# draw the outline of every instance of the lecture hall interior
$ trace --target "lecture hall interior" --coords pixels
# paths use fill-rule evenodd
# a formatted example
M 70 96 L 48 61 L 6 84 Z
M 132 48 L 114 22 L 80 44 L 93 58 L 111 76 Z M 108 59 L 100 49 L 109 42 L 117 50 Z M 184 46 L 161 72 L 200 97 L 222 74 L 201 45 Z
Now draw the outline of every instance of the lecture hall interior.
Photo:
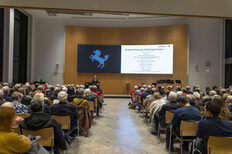
M 119 0 L 115 1 L 109 0 L 48 0 L 33 1 L 23 0 L 0 0 L 0 154 L 26 153 L 83 154 L 156 154 L 160 153 L 189 154 L 232 154 L 232 10 L 232 1 L 224 0 L 219 1 L 213 0 L 175 0 Z

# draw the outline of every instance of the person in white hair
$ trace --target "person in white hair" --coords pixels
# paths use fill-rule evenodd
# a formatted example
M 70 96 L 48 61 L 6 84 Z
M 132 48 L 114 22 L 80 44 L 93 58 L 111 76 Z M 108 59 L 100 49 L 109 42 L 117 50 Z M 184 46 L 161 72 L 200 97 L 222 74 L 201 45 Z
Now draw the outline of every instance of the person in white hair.
M 159 112 L 157 112 L 159 113 L 155 115 L 155 130 L 154 134 L 157 134 L 158 130 L 158 123 L 160 123 L 160 126 L 165 128 L 166 127 L 165 120 L 165 115 L 166 111 L 174 112 L 177 109 L 181 107 L 182 106 L 178 103 L 180 102 L 177 102 L 177 98 L 178 96 L 176 92 L 172 91 L 171 91 L 168 96 L 168 102 L 162 106 Z
M 194 96 L 196 100 L 195 103 L 199 105 L 202 105 L 201 96 L 199 92 L 193 92 L 193 96 Z
M 76 85 L 76 89 L 80 88 L 80 85 Z
M 50 114 L 51 112 L 48 104 L 45 104 L 45 97 L 43 93 L 37 93 L 33 96 L 32 100 L 34 100 L 32 101 L 39 100 L 43 103 L 43 112 Z
M 64 88 L 63 86 L 62 91 L 67 92 L 68 90 L 65 86 Z
M 184 95 L 183 94 L 183 92 L 181 91 L 177 91 L 177 95 L 180 96 Z
M 50 109 L 51 109 L 51 113 L 52 115 L 65 116 L 69 115 L 71 119 L 71 129 L 73 129 L 77 127 L 77 121 L 79 118 L 78 108 L 74 105 L 70 104 L 67 102 L 67 98 L 68 96 L 66 92 L 62 91 L 58 93 L 58 97 L 57 97 L 60 102 L 57 104 L 53 105 Z M 75 136 L 77 132 L 78 131 L 74 131 L 74 134 L 71 134 Z
M 5 102 L 4 99 L 4 93 L 2 89 L 0 89 L 0 106 Z

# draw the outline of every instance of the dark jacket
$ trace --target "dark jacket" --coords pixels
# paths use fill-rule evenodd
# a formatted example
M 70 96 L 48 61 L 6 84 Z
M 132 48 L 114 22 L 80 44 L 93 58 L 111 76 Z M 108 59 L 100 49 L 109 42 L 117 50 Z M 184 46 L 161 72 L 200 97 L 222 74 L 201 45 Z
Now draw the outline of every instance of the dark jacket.
M 79 118 L 78 108 L 75 106 L 71 104 L 69 104 L 66 102 L 59 102 L 59 104 L 56 104 L 50 108 L 51 110 L 51 115 L 65 116 L 69 115 L 71 119 L 71 129 L 75 128 L 77 125 L 77 121 Z
M 166 111 L 174 112 L 176 109 L 181 107 L 181 106 L 178 102 L 174 101 L 172 101 L 168 103 L 163 105 L 160 111 L 158 112 L 159 116 L 159 120 L 162 127 L 165 127 L 165 115 Z
M 41 112 L 33 112 L 35 113 L 31 113 L 30 117 L 25 118 L 19 125 L 20 128 L 24 128 L 30 130 L 37 130 L 39 129 L 53 127 L 54 129 L 55 140 L 54 141 L 54 148 L 62 149 L 66 149 L 67 148 L 66 146 L 65 139 L 62 132 L 61 127 L 61 126 L 56 120 L 51 117 L 50 116 L 49 114 Z
M 6 95 L 5 93 L 4 97 L 5 101 L 7 101 L 12 102 L 13 100 L 11 96 L 12 95 Z

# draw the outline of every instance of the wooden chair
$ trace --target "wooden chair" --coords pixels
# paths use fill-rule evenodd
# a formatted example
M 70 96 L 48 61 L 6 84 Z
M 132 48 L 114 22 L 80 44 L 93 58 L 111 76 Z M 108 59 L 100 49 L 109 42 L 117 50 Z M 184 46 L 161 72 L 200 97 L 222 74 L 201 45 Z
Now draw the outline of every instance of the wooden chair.
M 95 101 L 87 101 L 90 107 L 91 117 L 93 120 L 94 118 L 94 112 L 97 110 L 94 110 L 98 107 L 95 106 Z
M 150 104 L 153 102 L 149 101 L 148 101 L 146 105 L 146 112 L 150 112 Z
M 174 113 L 169 111 L 166 111 L 165 114 L 165 124 L 166 124 L 170 123 L 174 115 Z M 160 125 L 160 121 L 158 124 L 158 136 L 160 136 L 160 131 L 162 130 L 166 130 L 166 128 L 162 128 Z
M 31 85 L 31 89 L 34 90 L 35 89 L 35 85 L 33 85 L 35 84 Z
M 201 111 L 200 113 L 202 118 L 204 115 L 204 111 Z
M 28 113 L 16 113 L 16 116 L 20 116 L 24 118 L 26 118 L 30 116 L 30 114 Z
M 33 137 L 37 136 L 41 136 L 41 139 L 39 140 L 38 141 L 39 144 L 43 146 L 50 147 L 51 147 L 51 153 L 53 150 L 52 151 L 54 144 L 54 128 L 52 127 L 49 128 L 47 128 L 36 130 L 29 130 L 22 128 L 20 128 L 22 135 L 28 136 L 29 135 L 33 136 Z
M 204 106 L 200 106 L 200 111 L 204 111 Z
M 183 153 L 183 149 L 182 144 L 184 141 L 188 141 L 192 142 L 195 137 L 196 137 L 196 133 L 198 124 L 198 121 L 192 122 L 185 121 L 181 121 L 180 130 L 180 137 L 177 136 L 177 140 L 178 139 L 182 142 L 180 143 L 181 145 L 181 154 Z
M 209 136 L 207 148 L 208 152 L 206 153 L 211 154 L 232 154 L 232 145 L 231 147 L 232 141 L 232 137 L 221 137 Z
M 51 117 L 55 119 L 57 122 L 61 124 L 61 129 L 63 130 L 67 130 L 68 132 L 68 134 L 71 134 L 76 128 L 78 131 L 78 137 L 79 135 L 79 121 L 77 121 L 77 127 L 72 129 L 71 131 L 71 121 L 70 116 L 65 116 L 51 115 Z

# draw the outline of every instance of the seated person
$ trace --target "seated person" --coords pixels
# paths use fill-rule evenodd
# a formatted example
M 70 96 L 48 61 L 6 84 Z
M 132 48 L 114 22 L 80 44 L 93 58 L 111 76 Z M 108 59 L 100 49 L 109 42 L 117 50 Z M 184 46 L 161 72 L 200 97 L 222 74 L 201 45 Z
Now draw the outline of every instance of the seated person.
M 53 105 L 50 109 L 51 109 L 51 113 L 52 115 L 65 116 L 69 115 L 71 119 L 71 129 L 73 129 L 77 127 L 77 121 L 79 118 L 78 108 L 74 105 L 70 104 L 68 104 L 67 99 L 67 93 L 63 91 L 62 91 L 58 93 L 58 98 L 60 102 L 57 104 Z M 73 134 L 74 136 L 77 134 Z
M 30 95 L 29 94 L 29 90 L 26 88 L 19 88 L 18 91 L 23 94 L 22 101 L 21 103 L 27 106 L 31 104 L 30 103 L 32 99 Z
M 222 96 L 216 95 L 215 95 L 213 100 L 217 100 L 218 104 L 221 106 L 221 111 L 219 115 L 219 118 L 223 120 L 230 120 L 231 116 L 231 115 L 230 111 L 228 107 L 224 101 L 221 97 Z
M 91 90 L 88 88 L 84 90 L 84 98 L 90 101 L 94 101 L 97 97 L 95 95 L 91 95 L 92 91 L 91 93 Z M 78 89 L 77 88 L 77 90 L 78 90 Z
M 23 122 L 23 117 L 19 116 L 15 116 L 15 123 L 12 125 L 16 126 L 15 125 L 17 126 L 22 120 Z M 14 108 L 14 106 L 12 102 L 5 102 L 4 105 L 3 103 L 1 107 L 9 107 Z
M 49 107 L 46 103 L 45 105 L 45 98 L 43 93 L 38 92 L 38 93 L 35 94 L 32 99 L 32 100 L 36 101 L 34 100 L 41 100 L 39 101 L 43 102 L 43 112 L 50 114 L 51 112 Z
M 207 154 L 207 144 L 209 136 L 228 137 L 232 137 L 232 125 L 229 121 L 223 120 L 222 120 L 218 117 L 221 111 L 221 108 L 219 103 L 218 100 L 213 100 L 213 101 L 206 104 L 205 109 L 205 114 L 206 118 L 201 120 L 198 124 L 197 132 L 196 136 L 197 140 L 197 149 L 199 149 L 202 154 Z
M 190 105 L 200 110 L 200 105 L 196 104 L 196 100 L 194 96 L 191 94 L 187 94 L 186 96 L 189 100 Z
M 177 102 L 177 93 L 173 91 L 172 90 L 169 94 L 168 99 L 169 102 L 168 103 L 163 105 L 160 111 L 158 112 L 160 125 L 163 127 L 166 127 L 165 122 L 165 115 L 166 111 L 174 112 L 176 112 L 174 111 L 182 106 L 178 103 L 180 102 Z M 158 124 L 159 123 L 155 124 L 158 125 Z
M 70 86 L 69 85 L 67 90 L 68 98 L 68 102 L 72 102 L 74 98 L 76 98 L 77 97 L 75 93 L 74 87 Z
M 76 95 L 77 93 L 77 98 L 74 98 L 73 100 L 73 104 L 78 107 L 84 107 L 88 109 L 89 111 L 90 109 L 90 107 L 87 101 L 84 97 L 84 89 L 80 88 L 78 90 L 77 88 Z
M 227 96 L 226 101 L 225 101 L 231 113 L 232 113 L 232 95 L 228 95 L 230 96 Z
M 54 119 L 48 114 L 43 112 L 43 102 L 40 100 L 32 100 L 30 107 L 31 111 L 32 112 L 30 116 L 24 119 L 19 125 L 20 128 L 22 128 L 30 130 L 37 130 L 45 128 L 53 127 L 54 129 L 54 137 L 55 135 L 54 143 L 54 147 L 55 153 L 59 153 L 59 149 L 66 149 L 66 145 L 65 140 L 63 133 L 61 129 L 61 125 Z
M 16 92 L 13 92 L 12 96 L 13 102 L 11 102 L 15 105 L 14 106 L 16 113 L 29 113 L 29 110 L 27 106 L 21 103 L 22 99 L 22 94 L 20 92 L 14 91 Z
M 176 109 L 172 120 L 170 124 L 166 126 L 166 149 L 170 149 L 169 148 L 170 135 L 171 135 L 171 151 L 173 151 L 174 150 L 173 145 L 173 140 L 174 136 L 172 135 L 177 135 L 179 136 L 180 129 L 180 125 L 182 120 L 185 121 L 199 121 L 201 118 L 200 111 L 196 108 L 190 105 L 188 98 L 185 96 L 181 96 L 178 98 L 180 102 L 181 108 Z M 184 142 L 183 149 L 187 151 L 188 151 L 188 142 Z M 174 134 L 170 134 L 170 125 L 171 127 L 172 125 L 173 133 Z
M 195 104 L 199 105 L 199 106 L 203 105 L 201 100 L 201 96 L 200 93 L 195 91 L 194 93 L 193 91 L 193 95 L 195 98 Z
M 156 118 L 156 115 L 160 110 L 165 103 L 166 103 L 165 100 L 162 99 L 162 97 L 159 92 L 155 92 L 154 94 L 154 98 L 155 102 L 154 100 L 150 105 L 150 118 L 153 125 L 151 126 L 154 126 L 154 122 Z M 155 125 L 155 130 L 158 130 L 158 125 Z
M 4 99 L 4 93 L 2 89 L 0 89 L 0 106 L 5 102 Z
M 151 88 L 152 90 L 151 85 L 148 85 L 146 91 L 141 95 L 140 100 L 141 98 L 140 103 L 141 101 L 143 106 L 143 102 L 146 97 L 147 96 L 151 94 L 152 92 Z
M 13 102 L 11 101 L 13 101 L 11 96 L 10 93 L 10 88 L 8 86 L 4 86 L 2 89 L 4 93 L 4 97 L 5 101 Z
M 154 88 L 152 88 L 152 90 L 151 94 L 147 95 L 143 103 L 144 105 L 144 107 L 146 107 L 148 102 L 153 102 L 154 100 L 154 92 L 157 90 Z
M 0 107 L 0 153 L 3 154 L 22 153 L 23 153 L 29 150 L 31 146 L 31 142 L 30 139 L 23 135 L 19 135 L 13 132 L 11 128 L 15 122 L 15 112 L 14 108 L 10 107 L 8 107 L 2 106 L 4 107 Z

